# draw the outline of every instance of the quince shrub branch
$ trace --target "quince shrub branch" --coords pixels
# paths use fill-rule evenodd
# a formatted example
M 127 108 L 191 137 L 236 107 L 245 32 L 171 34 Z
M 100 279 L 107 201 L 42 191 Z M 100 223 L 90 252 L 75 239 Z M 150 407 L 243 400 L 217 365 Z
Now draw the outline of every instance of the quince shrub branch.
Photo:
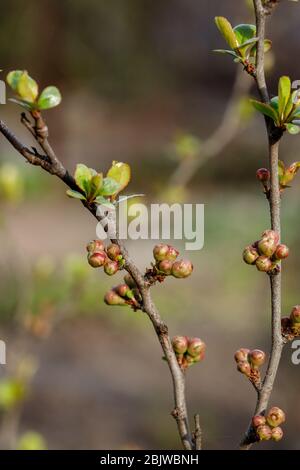
M 174 406 L 172 414 L 176 421 L 181 442 L 184 450 L 201 449 L 201 433 L 199 416 L 195 415 L 195 431 L 191 432 L 188 418 L 185 393 L 185 372 L 190 367 L 203 359 L 206 346 L 200 338 L 189 338 L 185 336 L 176 336 L 171 340 L 168 332 L 168 328 L 162 319 L 151 297 L 150 289 L 157 282 L 163 282 L 168 275 L 178 279 L 185 278 L 192 274 L 193 266 L 189 260 L 177 260 L 179 253 L 173 246 L 161 244 L 154 247 L 153 253 L 155 261 L 144 274 L 138 269 L 121 240 L 114 235 L 109 246 L 105 246 L 102 240 L 94 240 L 87 245 L 88 261 L 93 268 L 103 268 L 106 274 L 112 276 L 121 270 L 125 270 L 124 283 L 112 288 L 105 296 L 105 302 L 109 305 L 118 305 L 130 306 L 134 311 L 139 310 L 146 313 L 153 325 L 163 351 L 163 356 L 169 368 L 173 382 Z M 119 193 L 129 184 L 131 173 L 129 165 L 121 162 L 114 162 L 105 176 L 81 163 L 77 165 L 74 177 L 68 172 L 54 151 L 49 141 L 49 131 L 41 112 L 54 107 L 61 103 L 61 96 L 57 87 L 49 86 L 40 93 L 37 82 L 25 71 L 17 70 L 7 74 L 7 82 L 17 96 L 11 100 L 25 109 L 21 115 L 21 122 L 31 134 L 40 148 L 25 146 L 0 119 L 0 132 L 8 141 L 30 164 L 39 166 L 44 170 L 60 179 L 68 186 L 67 195 L 79 201 L 98 221 L 103 222 L 103 227 L 107 232 L 108 226 L 104 225 L 103 216 L 99 216 L 97 209 L 99 205 L 108 207 L 117 205 L 120 200 Z

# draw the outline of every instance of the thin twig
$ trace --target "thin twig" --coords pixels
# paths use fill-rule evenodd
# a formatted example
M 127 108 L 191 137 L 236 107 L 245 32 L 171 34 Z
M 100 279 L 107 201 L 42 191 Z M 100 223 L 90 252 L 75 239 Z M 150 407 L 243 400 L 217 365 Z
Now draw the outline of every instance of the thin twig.
M 202 450 L 202 431 L 200 423 L 200 416 L 197 414 L 194 415 L 195 428 L 194 435 L 195 449 L 198 450 Z
M 143 310 L 151 320 L 167 361 L 168 366 L 171 374 L 173 383 L 174 399 L 175 406 L 172 414 L 176 420 L 179 434 L 184 449 L 191 450 L 195 448 L 189 427 L 185 393 L 185 380 L 184 375 L 179 366 L 168 333 L 168 329 L 162 320 L 159 313 L 154 304 L 151 297 L 149 284 L 130 257 L 122 241 L 118 239 L 113 239 L 112 242 L 116 243 L 120 246 L 122 254 L 125 260 L 125 268 L 135 281 L 140 291 L 143 301 Z M 78 188 L 74 179 L 66 169 L 56 155 L 48 141 L 48 130 L 46 127 L 41 115 L 34 115 L 35 124 L 34 128 L 27 119 L 22 118 L 22 121 L 30 132 L 34 129 L 34 134 L 36 139 L 45 153 L 45 155 L 30 150 L 20 142 L 18 138 L 11 132 L 2 120 L 0 120 L 0 131 L 16 150 L 31 164 L 40 166 L 46 171 L 56 176 L 64 182 L 70 188 L 81 192 L 80 188 Z M 88 204 L 84 202 L 84 206 L 99 220 L 101 220 L 97 214 L 97 206 L 94 204 Z

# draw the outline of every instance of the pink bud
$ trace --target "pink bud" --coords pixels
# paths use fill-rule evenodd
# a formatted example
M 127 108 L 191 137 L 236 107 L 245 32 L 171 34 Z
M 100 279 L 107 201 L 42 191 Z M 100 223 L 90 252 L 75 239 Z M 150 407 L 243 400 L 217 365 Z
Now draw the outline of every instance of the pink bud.
M 248 377 L 250 376 L 251 372 L 251 368 L 249 363 L 245 361 L 243 363 L 242 361 L 237 363 L 237 370 Z
M 257 426 L 265 425 L 266 423 L 266 418 L 264 416 L 260 415 L 257 415 L 252 418 L 252 426 L 255 428 L 259 427 Z
M 189 338 L 188 343 L 188 347 L 187 351 L 189 355 L 193 357 L 197 357 L 203 355 L 206 349 L 206 346 L 204 342 L 199 338 Z
M 249 356 L 249 360 L 250 364 L 254 367 L 259 367 L 264 364 L 266 355 L 265 354 L 263 351 L 257 349 L 253 349 L 255 350 L 250 351 Z
M 166 259 L 164 260 L 159 262 L 158 267 L 159 271 L 166 275 L 170 275 L 172 272 L 173 261 L 171 261 Z
M 98 252 L 104 251 L 105 246 L 102 240 L 94 240 L 87 244 L 86 248 L 89 253 Z
M 278 242 L 279 244 L 279 236 L 278 232 L 275 231 L 270 229 L 266 229 L 262 234 L 262 238 L 269 238 L 274 240 L 277 246 Z
M 250 245 L 245 248 L 243 252 L 243 260 L 248 264 L 254 264 L 254 263 L 259 256 L 258 252 L 257 251 L 254 247 Z
M 274 254 L 275 259 L 277 259 L 279 260 L 287 258 L 289 255 L 289 249 L 286 245 L 282 244 L 279 244 L 276 249 L 275 253 Z
M 106 252 L 108 256 L 111 260 L 116 261 L 118 260 L 121 253 L 120 247 L 116 244 L 112 244 L 107 247 Z
M 264 168 L 261 168 L 257 170 L 256 175 L 257 179 L 262 182 L 266 182 L 270 180 L 270 171 L 268 169 Z
M 128 285 L 126 284 L 121 284 L 115 287 L 115 291 L 122 297 L 132 298 L 133 296 L 132 292 Z
M 157 261 L 161 261 L 165 259 L 167 259 L 167 257 L 169 250 L 169 245 L 165 244 L 159 244 L 155 246 L 153 250 L 153 255 L 156 260 Z
M 126 301 L 121 297 L 113 290 L 109 290 L 105 295 L 104 300 L 107 305 L 119 305 L 121 306 L 126 305 Z
M 285 413 L 280 408 L 276 407 L 272 407 L 266 416 L 267 423 L 271 426 L 274 427 L 280 426 L 281 424 L 285 422 L 286 416 L 285 418 Z
M 182 261 L 178 261 L 174 262 L 172 269 L 172 275 L 177 278 L 185 278 L 192 274 L 193 268 L 193 264 L 188 260 L 180 260 Z
M 266 441 L 270 440 L 272 436 L 272 432 L 269 426 L 265 425 L 261 425 L 256 429 L 256 433 L 260 441 Z
M 88 262 L 92 267 L 97 268 L 103 266 L 107 258 L 105 252 L 101 251 L 97 252 L 94 252 L 88 255 Z
M 116 273 L 118 270 L 118 263 L 115 261 L 109 260 L 107 259 L 104 265 L 104 271 L 106 274 L 111 276 L 112 275 L 116 274 Z
M 250 351 L 249 349 L 243 348 L 239 348 L 241 349 L 237 350 L 234 356 L 236 362 L 247 362 L 248 360 L 248 355 Z
M 293 324 L 297 324 L 300 323 L 300 305 L 295 305 L 297 306 L 294 306 L 291 312 L 290 319 Z
M 175 260 L 178 256 L 179 255 L 179 251 L 172 246 L 170 244 L 168 250 L 167 254 L 166 259 L 170 261 L 175 261 Z
M 262 272 L 267 272 L 271 270 L 272 266 L 272 261 L 266 256 L 259 256 L 256 261 L 255 263 L 258 270 Z
M 172 340 L 172 345 L 174 350 L 176 354 L 182 354 L 186 353 L 188 345 L 188 340 L 186 336 L 174 336 Z
M 282 439 L 283 435 L 283 429 L 282 431 L 281 427 L 277 426 L 272 429 L 272 440 L 274 440 L 276 442 L 280 441 Z

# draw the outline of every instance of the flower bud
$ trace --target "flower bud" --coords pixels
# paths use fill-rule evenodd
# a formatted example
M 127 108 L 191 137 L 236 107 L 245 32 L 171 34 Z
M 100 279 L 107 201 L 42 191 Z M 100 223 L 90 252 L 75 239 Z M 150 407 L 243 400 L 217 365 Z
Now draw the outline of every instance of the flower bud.
M 253 349 L 255 350 L 250 351 L 249 356 L 249 360 L 250 364 L 254 367 L 259 367 L 264 364 L 266 355 L 265 354 L 263 351 L 257 349 Z
M 266 182 L 270 180 L 270 171 L 268 169 L 264 168 L 261 168 L 257 170 L 256 175 L 257 179 L 262 182 Z
M 251 368 L 249 363 L 245 361 L 242 361 L 237 363 L 237 370 L 248 377 L 250 376 L 251 372 Z
M 239 348 L 241 349 L 237 350 L 234 356 L 236 362 L 247 362 L 248 360 L 248 355 L 250 351 L 249 349 L 243 348 Z
M 123 279 L 124 279 L 124 282 L 131 288 L 135 288 L 136 286 L 136 284 L 134 280 L 130 274 L 128 273 L 126 273 Z
M 291 321 L 290 317 L 282 317 L 281 320 L 281 327 L 283 332 L 284 332 L 289 329 L 291 325 Z
M 103 241 L 98 239 L 99 240 L 96 240 L 92 241 L 87 244 L 86 248 L 89 253 L 98 252 L 104 251 L 105 246 Z
M 179 251 L 175 248 L 174 247 L 169 245 L 167 254 L 166 259 L 170 261 L 175 261 L 179 254 Z
M 276 441 L 277 442 L 281 440 L 283 436 L 283 431 L 281 427 L 278 426 L 272 429 L 272 440 Z
M 119 268 L 118 266 L 118 262 L 110 260 L 107 260 L 104 265 L 104 271 L 106 274 L 111 276 L 112 275 L 116 274 Z
M 275 259 L 279 260 L 287 258 L 289 255 L 289 249 L 286 245 L 282 244 L 279 244 L 276 249 L 275 253 L 274 254 Z
M 269 238 L 274 240 L 276 244 L 276 246 L 279 242 L 279 236 L 278 232 L 275 231 L 270 229 L 268 229 L 264 231 L 261 236 L 263 237 L 261 238 Z
M 171 261 L 166 259 L 164 260 L 159 262 L 158 267 L 159 271 L 166 275 L 170 275 L 172 272 L 173 261 Z
M 254 247 L 250 245 L 245 248 L 243 252 L 243 260 L 248 264 L 254 264 L 254 263 L 259 256 L 258 252 L 257 251 Z
M 198 355 L 204 354 L 206 348 L 206 344 L 199 338 L 190 338 L 188 341 L 188 347 L 187 351 L 190 356 L 195 357 L 200 356 Z
M 257 428 L 258 427 L 266 424 L 266 418 L 264 416 L 260 415 L 257 415 L 252 418 L 252 424 L 253 428 Z
M 167 257 L 169 249 L 169 245 L 165 244 L 159 244 L 155 246 L 153 250 L 153 255 L 156 260 L 157 261 L 161 261 L 165 259 L 167 259 Z
M 266 441 L 270 440 L 272 436 L 272 432 L 269 426 L 265 425 L 261 425 L 256 429 L 256 433 L 260 441 Z
M 116 244 L 113 243 L 107 247 L 106 252 L 108 256 L 111 260 L 116 261 L 118 260 L 121 254 L 121 252 L 120 247 Z
M 292 310 L 290 315 L 290 319 L 293 325 L 294 323 L 299 324 L 300 322 L 300 305 L 295 305 Z
M 188 354 L 187 353 L 184 357 L 185 362 L 185 366 L 188 367 L 192 366 L 195 362 L 197 362 L 194 357 L 193 357 Z
M 107 258 L 105 253 L 104 251 L 100 251 L 98 252 L 94 252 L 88 255 L 88 262 L 92 267 L 97 268 L 103 266 Z
M 172 270 L 172 275 L 177 278 L 185 278 L 192 274 L 193 268 L 193 264 L 188 260 L 180 260 L 182 261 L 177 261 L 173 263 Z
M 113 290 L 109 290 L 105 295 L 104 300 L 107 305 L 126 305 L 126 301 L 121 297 Z
M 258 270 L 262 272 L 267 272 L 271 270 L 272 266 L 272 262 L 269 257 L 265 256 L 259 256 L 256 261 L 255 263 Z
M 261 255 L 266 255 L 264 256 L 270 257 L 275 253 L 277 244 L 273 238 L 271 237 L 265 237 L 258 241 L 258 250 Z
M 271 426 L 274 427 L 280 426 L 281 424 L 285 422 L 286 416 L 285 418 L 285 413 L 280 408 L 276 407 L 272 407 L 266 416 L 267 423 Z
M 176 354 L 182 354 L 186 353 L 188 345 L 188 340 L 186 336 L 174 336 L 172 340 L 172 345 L 174 350 Z

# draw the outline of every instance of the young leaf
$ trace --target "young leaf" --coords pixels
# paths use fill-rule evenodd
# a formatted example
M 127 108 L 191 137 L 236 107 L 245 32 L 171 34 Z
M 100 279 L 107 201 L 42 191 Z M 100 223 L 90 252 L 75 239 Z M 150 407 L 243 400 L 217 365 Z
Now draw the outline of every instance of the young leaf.
M 31 103 L 35 102 L 36 99 L 38 95 L 38 86 L 36 82 L 30 77 L 26 71 L 25 70 L 19 78 L 17 84 L 17 88 L 16 90 L 18 94 L 21 98 L 23 100 Z
M 28 111 L 31 111 L 34 107 L 34 105 L 33 104 L 23 100 L 15 98 L 11 98 L 8 100 L 19 105 L 24 108 Z
M 285 172 L 285 165 L 283 161 L 279 160 L 278 163 L 278 173 L 280 179 L 284 174 Z
M 239 58 L 239 57 L 234 51 L 230 50 L 218 49 L 214 49 L 213 52 L 222 53 L 222 54 L 226 54 L 230 55 L 235 58 Z
M 299 133 L 300 131 L 300 127 L 297 125 L 291 123 L 287 123 L 286 125 L 285 123 L 285 126 L 287 130 L 290 134 L 295 135 Z
M 236 49 L 239 45 L 237 38 L 230 23 L 226 18 L 222 17 L 215 17 L 215 21 L 216 25 L 228 44 L 232 49 Z
M 88 197 L 89 199 L 93 199 L 99 194 L 102 186 L 103 180 L 103 175 L 102 173 L 98 173 L 100 174 L 93 175 L 90 182 L 89 192 Z
M 85 196 L 79 192 L 74 190 L 68 189 L 66 192 L 66 193 L 69 197 L 82 200 L 86 200 Z
M 234 27 L 233 30 L 238 41 L 239 45 L 244 45 L 245 42 L 250 40 L 253 39 L 256 33 L 256 27 L 255 25 L 247 24 L 241 24 Z
M 116 181 L 113 179 L 109 177 L 107 177 L 103 179 L 103 183 L 101 188 L 99 192 L 99 195 L 104 196 L 111 196 L 115 195 L 118 191 L 120 187 L 120 184 Z
M 76 182 L 77 186 L 84 191 L 86 195 L 89 193 L 90 183 L 92 176 L 91 171 L 86 165 L 82 164 L 77 164 L 74 177 Z
M 291 94 L 291 83 L 290 78 L 286 76 L 282 76 L 279 81 L 278 88 L 278 112 L 281 120 L 284 122 L 285 110 Z
M 94 202 L 97 204 L 105 206 L 108 208 L 113 209 L 115 208 L 114 204 L 107 200 L 105 197 L 101 196 L 97 196 L 97 197 Z
M 53 86 L 49 86 L 44 89 L 39 97 L 38 102 L 38 108 L 42 110 L 45 109 L 49 109 L 54 107 L 60 104 L 62 98 L 58 88 L 57 88 Z
M 15 91 L 17 91 L 17 87 L 20 79 L 22 75 L 24 72 L 21 70 L 17 70 L 9 72 L 6 78 L 8 85 Z
M 131 178 L 131 169 L 129 165 L 125 163 L 114 161 L 113 161 L 112 165 L 107 174 L 107 177 L 109 177 L 116 181 L 118 184 L 119 182 L 119 188 L 117 192 L 118 193 L 124 189 L 129 183 Z
M 268 104 L 263 103 L 255 100 L 250 100 L 254 107 L 260 112 L 265 115 L 269 117 L 273 120 L 276 125 L 278 125 L 278 117 L 277 113 L 273 107 Z

